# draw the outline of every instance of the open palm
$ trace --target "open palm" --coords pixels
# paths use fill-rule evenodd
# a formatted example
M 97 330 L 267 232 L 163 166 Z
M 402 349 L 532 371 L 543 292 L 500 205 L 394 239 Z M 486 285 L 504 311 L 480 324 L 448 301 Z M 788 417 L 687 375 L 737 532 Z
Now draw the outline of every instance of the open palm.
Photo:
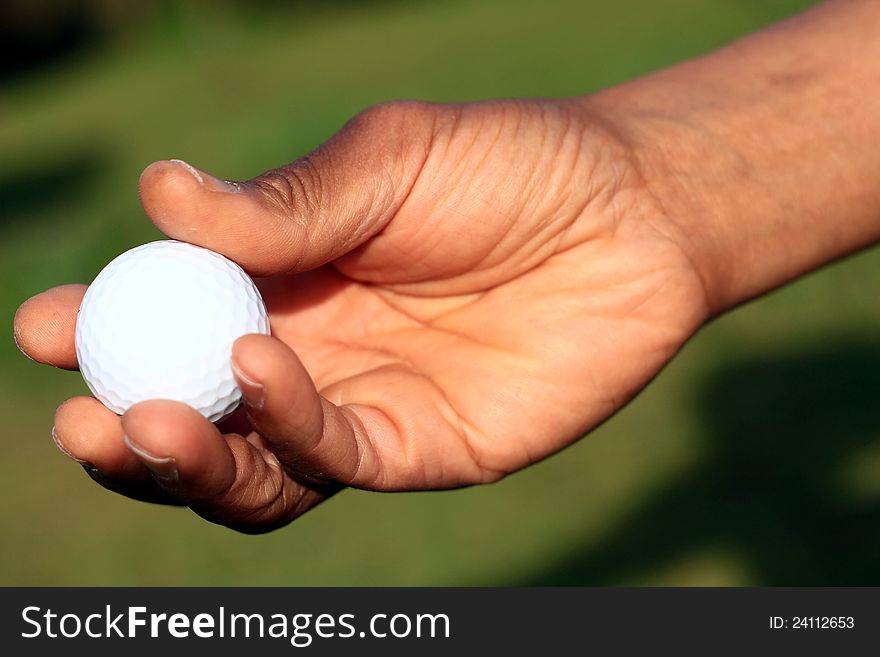
M 237 341 L 232 360 L 247 402 L 247 417 L 240 413 L 218 429 L 183 404 L 158 400 L 136 405 L 120 419 L 91 398 L 71 399 L 57 411 L 55 440 L 102 484 L 135 497 L 184 503 L 209 519 L 246 531 L 262 531 L 283 525 L 344 485 L 379 490 L 444 488 L 492 481 L 563 448 L 612 414 L 653 377 L 707 316 L 704 291 L 670 223 L 640 178 L 635 161 L 603 120 L 574 102 L 538 101 L 449 106 L 401 102 L 367 110 L 311 155 L 244 183 L 225 183 L 175 161 L 153 164 L 142 177 L 141 196 L 149 216 L 166 234 L 223 252 L 257 275 L 271 315 L 273 337 L 248 336 Z M 74 368 L 73 325 L 84 286 L 64 286 L 27 301 L 17 316 L 16 336 L 24 351 L 43 362 Z

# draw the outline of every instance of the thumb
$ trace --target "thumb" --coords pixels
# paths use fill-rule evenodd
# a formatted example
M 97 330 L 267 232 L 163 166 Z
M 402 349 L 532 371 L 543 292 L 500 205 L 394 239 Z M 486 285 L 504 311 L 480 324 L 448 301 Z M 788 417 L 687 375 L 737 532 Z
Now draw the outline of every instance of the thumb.
M 244 182 L 223 181 L 179 160 L 160 161 L 148 166 L 140 178 L 140 193 L 143 206 L 155 225 L 166 235 L 223 253 L 257 276 L 304 271 L 333 260 L 359 246 L 383 229 L 391 220 L 410 192 L 426 159 L 440 107 L 418 102 L 396 102 L 373 107 L 357 115 L 326 143 L 300 159 Z

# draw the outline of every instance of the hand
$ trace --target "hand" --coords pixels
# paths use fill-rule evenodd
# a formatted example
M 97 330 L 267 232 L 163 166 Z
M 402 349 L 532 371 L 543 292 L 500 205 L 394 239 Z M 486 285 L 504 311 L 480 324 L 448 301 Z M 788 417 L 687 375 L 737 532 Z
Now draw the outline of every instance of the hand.
M 679 236 L 641 177 L 631 152 L 614 134 L 609 118 L 576 101 L 494 102 L 459 106 L 395 103 L 367 110 L 311 155 L 244 183 L 226 183 L 177 161 L 155 162 L 142 175 L 140 189 L 145 212 L 165 234 L 222 252 L 258 277 L 270 312 L 273 336 L 244 336 L 233 346 L 233 365 L 246 400 L 246 410 L 217 428 L 184 404 L 159 400 L 138 403 L 120 418 L 91 397 L 76 397 L 59 406 L 53 431 L 60 449 L 83 464 L 98 483 L 133 497 L 188 505 L 205 518 L 246 532 L 260 532 L 284 525 L 345 485 L 381 491 L 447 488 L 494 481 L 565 447 L 614 413 L 651 379 L 707 317 L 707 302 L 701 279 L 682 250 Z M 27 301 L 16 315 L 15 334 L 20 347 L 36 361 L 75 369 L 74 325 L 85 285 L 52 289 Z

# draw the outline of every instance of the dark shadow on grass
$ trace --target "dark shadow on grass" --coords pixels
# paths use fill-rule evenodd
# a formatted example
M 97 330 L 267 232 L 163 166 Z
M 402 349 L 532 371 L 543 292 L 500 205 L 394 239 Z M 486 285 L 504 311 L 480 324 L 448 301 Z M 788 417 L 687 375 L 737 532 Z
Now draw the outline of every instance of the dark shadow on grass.
M 77 151 L 57 156 L 51 160 L 35 164 L 28 164 L 19 169 L 0 174 L 0 230 L 40 219 L 65 207 L 75 205 L 99 178 L 107 171 L 107 160 L 99 151 Z
M 880 435 L 880 347 L 840 342 L 811 351 L 756 361 L 744 361 L 715 372 L 701 388 L 699 403 L 705 425 L 705 458 L 691 473 L 654 492 L 601 542 L 582 545 L 519 584 L 556 585 L 638 583 L 643 576 L 683 562 L 696 551 L 715 548 L 734 554 L 748 569 L 757 585 L 880 585 L 880 497 L 861 498 L 848 491 L 846 472 L 864 450 L 877 445 Z

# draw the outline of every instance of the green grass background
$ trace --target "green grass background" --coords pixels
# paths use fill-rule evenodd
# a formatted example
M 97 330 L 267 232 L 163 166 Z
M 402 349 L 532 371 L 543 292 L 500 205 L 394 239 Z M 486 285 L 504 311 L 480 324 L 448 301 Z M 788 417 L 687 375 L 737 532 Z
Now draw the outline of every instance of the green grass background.
M 0 584 L 223 585 L 801 584 L 880 584 L 880 384 L 880 302 L 877 297 L 880 254 L 867 251 L 724 317 L 705 329 L 636 401 L 593 434 L 562 453 L 494 485 L 442 493 L 380 494 L 347 491 L 286 529 L 261 537 L 242 536 L 202 521 L 189 512 L 134 502 L 103 491 L 54 448 L 50 436 L 53 409 L 66 397 L 86 391 L 79 375 L 36 366 L 18 353 L 11 338 L 12 316 L 19 302 L 51 285 L 89 280 L 114 254 L 158 236 L 140 210 L 135 186 L 142 167 L 156 159 L 179 157 L 228 178 L 246 178 L 306 153 L 365 105 L 396 98 L 460 101 L 505 96 L 566 96 L 598 89 L 700 53 L 807 6 L 808 1 L 711 0 L 450 1 L 337 3 L 318 9 L 284 9 L 281 2 L 245 5 L 167 3 L 138 29 L 34 74 L 6 81 L 0 88 L 0 313 L 9 337 L 0 343 L 0 412 L 3 419 Z

